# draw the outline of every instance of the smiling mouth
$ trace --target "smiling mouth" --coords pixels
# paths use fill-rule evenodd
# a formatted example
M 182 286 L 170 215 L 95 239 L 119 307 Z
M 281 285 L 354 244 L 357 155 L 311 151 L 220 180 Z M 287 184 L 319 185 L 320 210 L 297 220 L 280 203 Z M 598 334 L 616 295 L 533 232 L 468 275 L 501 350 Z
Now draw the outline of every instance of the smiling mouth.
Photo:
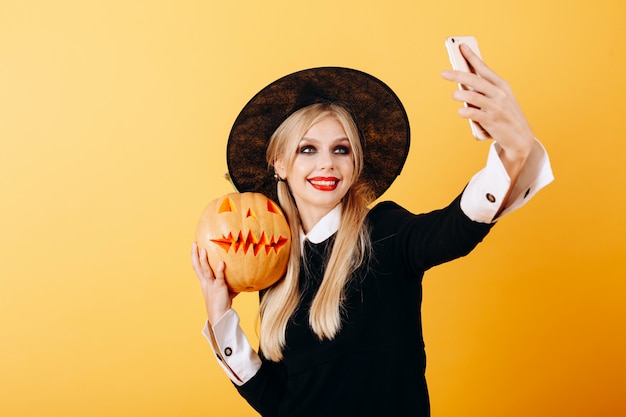
M 315 189 L 323 191 L 331 191 L 337 188 L 338 184 L 339 184 L 340 180 L 336 178 L 314 178 L 307 180 Z

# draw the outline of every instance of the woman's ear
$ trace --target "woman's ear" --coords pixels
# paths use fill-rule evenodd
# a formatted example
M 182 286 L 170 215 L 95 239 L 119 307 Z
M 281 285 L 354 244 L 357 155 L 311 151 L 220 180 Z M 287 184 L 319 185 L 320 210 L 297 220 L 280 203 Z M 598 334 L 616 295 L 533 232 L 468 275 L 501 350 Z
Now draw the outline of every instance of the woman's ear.
M 280 157 L 275 160 L 273 165 L 275 170 L 275 173 L 281 178 L 279 179 L 285 180 L 286 178 L 287 173 L 284 165 L 282 157 Z

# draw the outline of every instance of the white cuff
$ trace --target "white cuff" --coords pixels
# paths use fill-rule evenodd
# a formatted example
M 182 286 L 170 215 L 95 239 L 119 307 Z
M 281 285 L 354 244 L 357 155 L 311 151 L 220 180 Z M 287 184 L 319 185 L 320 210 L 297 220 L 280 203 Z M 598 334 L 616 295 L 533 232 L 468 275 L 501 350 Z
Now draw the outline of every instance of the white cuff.
M 464 213 L 473 221 L 485 223 L 492 223 L 501 206 L 502 202 L 509 190 L 511 181 L 498 155 L 501 147 L 494 141 L 490 148 L 486 166 L 473 177 L 467 186 L 461 199 L 461 207 Z M 506 207 L 500 212 L 498 219 L 512 212 L 526 203 L 539 191 L 554 180 L 550 162 L 546 150 L 540 142 L 535 139 L 535 144 L 522 169 L 513 190 L 508 198 Z
M 252 348 L 247 338 L 239 325 L 239 317 L 233 309 L 229 309 L 210 329 L 207 322 L 204 327 L 202 333 L 209 342 L 218 359 L 219 363 L 229 377 L 236 385 L 241 386 L 255 375 L 261 366 L 261 361 L 258 355 Z

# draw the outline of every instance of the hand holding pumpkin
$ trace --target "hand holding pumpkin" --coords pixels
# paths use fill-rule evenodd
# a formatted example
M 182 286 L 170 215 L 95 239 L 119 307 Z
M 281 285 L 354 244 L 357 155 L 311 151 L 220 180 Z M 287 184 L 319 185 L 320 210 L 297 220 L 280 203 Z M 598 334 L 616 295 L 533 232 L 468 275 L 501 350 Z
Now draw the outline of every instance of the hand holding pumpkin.
M 195 241 L 192 246 L 192 265 L 197 276 L 200 282 L 205 302 L 209 323 L 212 325 L 228 311 L 232 305 L 232 299 L 238 294 L 230 292 L 224 278 L 224 263 L 220 262 L 215 272 L 213 271 L 209 263 L 206 250 L 200 249 Z

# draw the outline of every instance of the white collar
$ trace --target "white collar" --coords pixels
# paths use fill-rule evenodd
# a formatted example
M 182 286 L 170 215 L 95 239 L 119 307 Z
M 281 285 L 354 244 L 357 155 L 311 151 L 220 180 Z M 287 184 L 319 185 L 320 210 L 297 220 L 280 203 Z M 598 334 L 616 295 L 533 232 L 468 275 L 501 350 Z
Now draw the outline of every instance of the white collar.
M 334 234 L 339 228 L 342 210 L 341 204 L 339 204 L 329 212 L 321 219 L 318 222 L 306 235 L 302 229 L 300 231 L 300 240 L 301 246 L 307 238 L 311 243 L 318 244 L 324 241 Z

